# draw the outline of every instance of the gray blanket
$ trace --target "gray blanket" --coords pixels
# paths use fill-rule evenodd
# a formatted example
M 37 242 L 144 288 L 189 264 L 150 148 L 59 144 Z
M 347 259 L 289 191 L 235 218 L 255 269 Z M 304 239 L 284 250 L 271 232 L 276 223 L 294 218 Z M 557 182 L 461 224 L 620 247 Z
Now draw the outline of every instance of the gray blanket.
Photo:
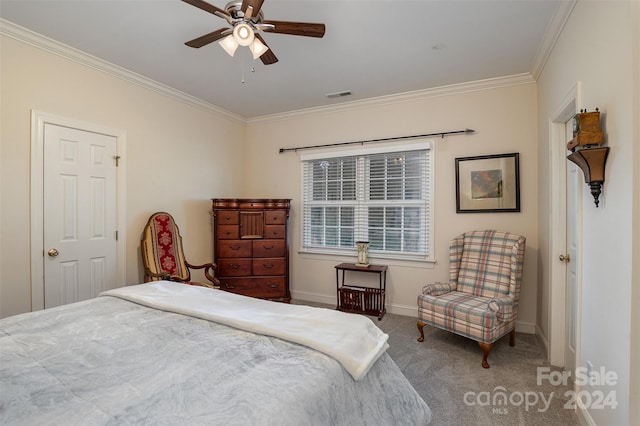
M 424 425 L 430 421 L 431 411 L 385 352 L 364 378 L 357 383 L 335 359 L 307 347 L 266 336 L 254 334 L 198 318 L 156 310 L 113 297 L 100 297 L 95 299 L 0 320 L 0 424 L 5 425 L 164 425 Z

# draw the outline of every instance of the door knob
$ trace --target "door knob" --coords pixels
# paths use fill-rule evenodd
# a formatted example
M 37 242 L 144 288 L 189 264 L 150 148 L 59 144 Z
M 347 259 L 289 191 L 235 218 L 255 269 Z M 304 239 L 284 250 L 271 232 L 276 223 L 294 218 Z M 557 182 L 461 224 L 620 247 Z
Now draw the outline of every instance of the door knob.
M 565 255 L 561 255 L 559 256 L 559 260 L 565 262 L 570 262 L 570 257 L 568 253 L 565 257 Z
M 55 257 L 59 255 L 59 253 L 57 249 L 53 248 L 47 252 L 49 257 Z

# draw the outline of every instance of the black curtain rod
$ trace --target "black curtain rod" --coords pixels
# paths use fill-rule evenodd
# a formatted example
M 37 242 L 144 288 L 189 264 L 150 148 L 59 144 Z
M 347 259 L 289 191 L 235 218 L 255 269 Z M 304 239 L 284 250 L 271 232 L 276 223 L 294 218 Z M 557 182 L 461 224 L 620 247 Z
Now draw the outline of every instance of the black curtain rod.
M 426 137 L 435 136 L 441 136 L 443 139 L 445 135 L 464 134 L 471 134 L 476 131 L 468 128 L 464 130 L 444 132 L 416 135 L 383 138 L 359 141 L 337 143 L 290 148 L 280 148 L 279 153 L 283 153 L 287 152 L 303 150 L 346 145 L 359 144 L 363 144 L 396 140 L 402 140 Z

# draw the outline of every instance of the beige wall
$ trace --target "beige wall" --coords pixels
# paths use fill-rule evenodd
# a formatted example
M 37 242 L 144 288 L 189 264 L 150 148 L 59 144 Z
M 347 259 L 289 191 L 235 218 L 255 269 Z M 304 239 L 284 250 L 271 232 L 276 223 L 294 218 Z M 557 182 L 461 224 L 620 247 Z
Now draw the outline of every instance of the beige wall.
M 619 373 L 618 409 L 587 412 L 595 422 L 605 424 L 640 423 L 639 410 L 629 407 L 640 395 L 639 278 L 640 181 L 632 160 L 640 163 L 639 24 L 639 3 L 634 1 L 603 2 L 579 0 L 537 83 L 507 85 L 503 87 L 446 94 L 436 91 L 420 96 L 389 98 L 382 101 L 355 103 L 329 110 L 302 112 L 250 121 L 248 125 L 225 114 L 149 90 L 119 78 L 4 36 L 0 37 L 0 140 L 0 317 L 30 311 L 30 111 L 35 110 L 124 131 L 127 137 L 126 284 L 140 282 L 139 234 L 149 214 L 159 209 L 172 212 L 181 226 L 188 257 L 197 262 L 212 257 L 209 197 L 292 197 L 292 291 L 297 298 L 335 303 L 335 264 L 352 258 L 300 255 L 300 165 L 297 153 L 278 154 L 278 148 L 340 142 L 472 128 L 478 133 L 435 140 L 435 255 L 437 262 L 431 269 L 426 265 L 400 266 L 390 261 L 388 309 L 392 312 L 415 315 L 415 299 L 423 283 L 447 279 L 447 243 L 455 234 L 474 228 L 502 228 L 528 236 L 519 330 L 532 331 L 536 323 L 545 340 L 554 324 L 549 323 L 550 300 L 549 263 L 558 254 L 549 252 L 551 194 L 548 120 L 563 97 L 577 81 L 582 81 L 582 106 L 601 109 L 605 118 L 605 131 L 611 150 L 601 207 L 595 210 L 587 190 L 584 199 L 583 283 L 581 365 L 588 361 Z M 455 214 L 454 164 L 455 157 L 520 152 L 522 212 L 498 214 Z
M 582 297 L 579 309 L 580 328 L 577 367 L 585 367 L 589 360 L 596 369 L 604 368 L 619 375 L 618 385 L 612 387 L 584 388 L 588 392 L 597 390 L 605 392 L 614 391 L 618 402 L 617 409 L 589 409 L 581 414 L 596 424 L 639 424 L 638 411 L 630 411 L 631 401 L 637 406 L 640 384 L 638 377 L 640 340 L 638 323 L 632 323 L 632 312 L 639 310 L 637 293 L 632 297 L 634 266 L 632 260 L 635 255 L 635 276 L 638 277 L 638 238 L 634 240 L 632 231 L 638 227 L 638 200 L 640 183 L 633 158 L 637 160 L 640 143 L 637 123 L 640 116 L 638 87 L 640 76 L 638 68 L 638 1 L 605 2 L 601 1 L 578 1 L 538 81 L 539 190 L 541 272 L 540 325 L 542 333 L 547 337 L 555 324 L 546 321 L 552 308 L 550 298 L 551 288 L 563 284 L 548 281 L 549 264 L 557 259 L 558 253 L 549 253 L 551 221 L 549 214 L 555 184 L 548 179 L 552 171 L 549 156 L 549 121 L 564 97 L 577 82 L 581 82 L 581 104 L 577 108 L 600 109 L 606 140 L 611 149 L 606 168 L 606 178 L 599 208 L 595 208 L 592 198 L 585 185 L 582 202 L 582 240 L 579 275 L 582 279 Z
M 457 233 L 476 228 L 502 228 L 528 236 L 519 329 L 531 332 L 537 323 L 543 339 L 548 338 L 550 302 L 549 262 L 558 254 L 549 252 L 551 195 L 548 119 L 575 81 L 582 81 L 582 106 L 602 109 L 608 143 L 611 149 L 601 207 L 595 210 L 587 190 L 584 199 L 583 293 L 580 359 L 619 373 L 618 409 L 587 412 L 595 422 L 605 424 L 640 424 L 640 410 L 629 406 L 640 397 L 640 343 L 638 275 L 640 266 L 640 185 L 638 167 L 640 156 L 639 7 L 638 1 L 579 1 L 537 82 L 443 95 L 435 92 L 409 98 L 391 97 L 382 102 L 352 103 L 348 107 L 278 116 L 244 123 L 225 114 L 146 89 L 119 78 L 4 36 L 0 37 L 0 317 L 30 311 L 30 111 L 35 110 L 124 131 L 127 137 L 126 284 L 140 282 L 139 234 L 149 214 L 160 209 L 172 212 L 181 226 L 188 258 L 198 263 L 212 257 L 209 197 L 292 197 L 292 288 L 294 297 L 335 303 L 335 263 L 351 259 L 297 254 L 300 243 L 300 167 L 298 154 L 278 154 L 280 148 L 472 128 L 478 133 L 435 140 L 435 254 L 437 262 L 432 269 L 424 265 L 400 266 L 390 261 L 388 309 L 392 312 L 415 315 L 415 299 L 423 283 L 447 279 L 447 242 Z M 455 157 L 520 152 L 522 212 L 497 214 L 455 214 L 454 164 Z
M 209 198 L 223 196 L 234 196 L 241 192 L 244 185 L 241 169 L 243 159 L 245 122 L 150 90 L 2 35 L 1 42 L 1 179 L 0 317 L 30 311 L 31 301 L 30 284 L 30 113 L 35 110 L 119 130 L 126 132 L 127 147 L 126 194 L 126 284 L 138 283 L 142 280 L 139 247 L 140 233 L 150 213 L 160 210 L 171 212 L 180 226 L 188 259 L 195 263 L 212 261 L 212 252 Z
M 435 138 L 435 255 L 437 262 L 431 270 L 424 262 L 407 267 L 384 259 L 371 259 L 377 263 L 389 264 L 387 310 L 407 315 L 417 315 L 416 298 L 425 283 L 448 279 L 448 245 L 451 237 L 472 229 L 498 228 L 527 236 L 527 244 L 518 329 L 532 333 L 536 321 L 537 251 L 537 174 L 536 85 L 531 83 L 439 96 L 426 95 L 408 101 L 388 100 L 379 103 L 353 104 L 331 111 L 300 113 L 250 123 L 247 131 L 246 170 L 247 194 L 251 196 L 285 197 L 293 199 L 291 219 L 292 238 L 291 249 L 292 292 L 295 298 L 335 303 L 335 265 L 343 261 L 352 261 L 354 257 L 299 255 L 300 242 L 301 178 L 300 157 L 295 153 L 278 153 L 281 148 L 364 140 L 376 138 L 411 135 L 469 128 L 476 130 L 476 135 Z M 459 157 L 520 152 L 521 192 L 521 213 L 456 214 L 454 159 Z
M 640 167 L 637 166 L 640 162 L 640 120 L 636 119 L 633 122 L 633 164 L 637 165 L 632 168 L 633 196 L 633 204 L 632 227 L 633 240 L 631 289 L 632 293 L 631 310 L 631 323 L 630 380 L 629 401 L 640 401 Z M 636 4 L 632 9 L 631 17 L 632 21 L 632 77 L 633 81 L 631 91 L 633 97 L 632 116 L 639 117 L 640 111 L 640 5 Z M 640 403 L 630 404 L 629 423 L 640 424 Z

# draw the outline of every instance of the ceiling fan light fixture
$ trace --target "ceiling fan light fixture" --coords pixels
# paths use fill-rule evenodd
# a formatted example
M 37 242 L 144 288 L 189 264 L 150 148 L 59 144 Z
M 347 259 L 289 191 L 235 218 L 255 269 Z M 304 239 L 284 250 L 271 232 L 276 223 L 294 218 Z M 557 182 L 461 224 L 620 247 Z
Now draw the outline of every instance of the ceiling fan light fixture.
M 210 3 L 211 0 L 181 0 L 191 5 L 225 20 L 229 27 L 224 27 L 186 42 L 185 45 L 194 48 L 200 48 L 216 41 L 221 45 L 230 56 L 234 56 L 238 46 L 249 47 L 254 59 L 260 58 L 264 65 L 271 65 L 277 63 L 278 59 L 262 37 L 257 31 L 307 37 L 323 38 L 325 31 L 325 24 L 319 23 L 284 21 L 265 21 L 261 7 L 265 0 L 230 0 L 223 10 Z
M 234 56 L 235 52 L 239 45 L 237 41 L 235 39 L 233 35 L 228 35 L 228 36 L 219 41 L 219 43 L 228 54 L 233 57 Z
M 257 38 L 256 37 L 249 47 L 253 56 L 253 60 L 258 58 L 266 52 L 269 48 L 265 45 Z
M 254 32 L 252 27 L 246 23 L 240 23 L 235 26 L 233 32 L 233 36 L 238 44 L 244 46 L 250 46 L 254 40 L 255 36 Z

